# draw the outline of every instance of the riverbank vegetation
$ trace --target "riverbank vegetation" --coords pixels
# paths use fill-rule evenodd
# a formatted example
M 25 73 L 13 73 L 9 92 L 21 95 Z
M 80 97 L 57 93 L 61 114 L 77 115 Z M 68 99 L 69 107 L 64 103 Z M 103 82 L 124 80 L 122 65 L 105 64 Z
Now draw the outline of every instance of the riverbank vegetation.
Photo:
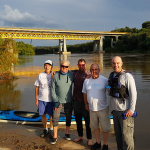
M 18 78 L 14 76 L 12 72 L 13 72 L 14 66 L 14 65 L 18 65 L 18 49 L 16 47 L 16 42 L 14 40 L 10 39 L 4 39 L 6 40 L 0 39 L 0 69 L 1 67 L 0 72 L 0 79 L 4 80 L 4 79 L 8 80 L 6 79 L 13 79 Z
M 142 27 L 141 29 L 125 27 L 126 28 L 117 28 L 114 30 L 111 31 L 114 32 L 127 32 L 130 33 L 119 37 L 119 40 L 115 43 L 114 48 L 111 48 L 109 47 L 104 50 L 107 52 L 113 52 L 130 53 L 150 53 L 150 21 L 149 21 L 142 23 Z M 114 40 L 115 42 L 115 39 Z
M 16 42 L 15 40 L 9 39 L 4 39 L 0 38 L 0 69 L 1 67 L 0 72 L 0 80 L 6 80 L 17 79 L 17 77 L 13 74 L 14 70 L 14 66 L 19 64 L 18 63 L 19 59 L 18 60 L 18 55 L 35 55 L 35 53 L 33 49 L 33 46 L 30 44 L 25 44 L 25 43 L 21 41 L 22 42 Z
M 19 50 L 19 55 L 35 55 L 35 51 L 33 49 L 33 45 L 27 43 L 26 45 L 24 42 L 20 41 L 18 42 L 16 42 L 17 49 Z

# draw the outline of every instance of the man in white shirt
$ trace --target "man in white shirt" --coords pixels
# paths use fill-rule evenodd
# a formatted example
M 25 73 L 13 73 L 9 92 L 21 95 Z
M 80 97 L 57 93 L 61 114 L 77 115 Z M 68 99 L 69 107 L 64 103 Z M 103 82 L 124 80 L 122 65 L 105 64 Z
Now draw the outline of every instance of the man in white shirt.
M 90 110 L 90 125 L 91 129 L 94 129 L 95 139 L 96 137 L 96 142 L 91 148 L 92 150 L 97 149 L 101 147 L 100 134 L 100 130 L 99 125 L 100 123 L 103 135 L 103 137 L 104 141 L 102 150 L 108 150 L 108 146 L 107 142 L 109 134 L 109 132 L 111 129 L 109 113 L 108 106 L 108 101 L 106 97 L 106 87 L 108 84 L 108 79 L 98 74 L 101 72 L 98 64 L 92 64 L 90 70 L 90 71 L 92 75 L 90 78 L 85 80 L 83 86 L 82 93 L 83 91 L 85 107 L 89 112 Z
M 41 117 L 42 122 L 44 129 L 42 134 L 40 135 L 42 138 L 49 134 L 49 137 L 52 138 L 53 130 L 52 120 L 53 110 L 53 104 L 51 95 L 50 91 L 51 85 L 52 73 L 53 64 L 51 60 L 47 60 L 46 62 L 45 60 L 44 67 L 45 71 L 39 74 L 36 81 L 34 85 L 36 86 L 35 92 L 36 98 L 36 105 L 38 108 L 38 112 Z M 50 131 L 48 131 L 47 124 L 47 119 L 46 114 L 50 115 L 49 116 L 50 126 Z

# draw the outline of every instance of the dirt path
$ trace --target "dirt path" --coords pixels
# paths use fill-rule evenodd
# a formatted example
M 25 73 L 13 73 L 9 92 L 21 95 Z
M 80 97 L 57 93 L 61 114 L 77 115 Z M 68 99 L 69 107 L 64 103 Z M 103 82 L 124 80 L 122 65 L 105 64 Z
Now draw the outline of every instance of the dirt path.
M 59 124 L 58 139 L 58 140 L 56 144 L 54 145 L 50 145 L 50 140 L 48 136 L 45 138 L 40 138 L 39 135 L 41 134 L 42 130 L 42 128 L 38 127 L 28 126 L 24 125 L 20 125 L 4 123 L 0 123 L 0 150 L 65 150 L 74 149 L 78 150 L 85 149 L 87 150 L 91 148 L 86 144 L 86 137 L 84 137 L 84 140 L 78 143 L 76 143 L 72 140 L 77 137 L 76 127 L 72 125 L 71 128 L 70 133 L 71 135 L 72 141 L 67 141 L 62 137 L 64 137 L 65 127 L 64 125 L 60 126 Z M 116 147 L 115 138 L 113 134 L 111 134 L 109 140 L 109 149 L 112 150 L 116 150 Z M 95 142 L 94 135 L 92 141 Z

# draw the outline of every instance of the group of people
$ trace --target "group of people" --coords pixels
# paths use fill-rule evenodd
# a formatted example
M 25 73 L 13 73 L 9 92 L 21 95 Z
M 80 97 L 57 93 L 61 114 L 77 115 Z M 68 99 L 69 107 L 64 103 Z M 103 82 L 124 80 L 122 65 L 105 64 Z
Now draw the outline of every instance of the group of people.
M 57 140 L 58 140 L 57 136 L 58 124 L 61 111 L 63 108 L 65 113 L 66 119 L 66 127 L 65 136 L 64 136 L 66 140 L 71 140 L 69 132 L 71 124 L 72 111 L 74 110 L 74 114 L 76 122 L 77 127 L 78 137 L 73 141 L 76 142 L 83 140 L 83 131 L 82 118 L 84 118 L 86 129 L 87 144 L 91 147 L 92 150 L 96 149 L 101 148 L 100 133 L 100 129 L 102 130 L 103 140 L 103 145 L 102 150 L 108 150 L 108 142 L 109 133 L 111 129 L 110 118 L 110 113 L 113 113 L 114 126 L 116 138 L 117 146 L 118 150 L 134 150 L 134 117 L 132 117 L 135 110 L 136 101 L 137 97 L 136 88 L 134 79 L 131 73 L 122 69 L 123 63 L 121 57 L 117 56 L 112 59 L 112 65 L 113 71 L 110 75 L 108 79 L 101 75 L 100 74 L 100 68 L 98 64 L 92 64 L 90 68 L 90 73 L 86 69 L 86 62 L 83 58 L 78 60 L 78 70 L 69 70 L 70 61 L 65 60 L 61 61 L 60 66 L 60 70 L 55 73 L 52 71 L 53 65 L 52 61 L 50 60 L 45 61 L 44 66 L 44 72 L 40 73 L 35 83 L 36 89 L 35 91 L 36 95 L 36 105 L 38 108 L 38 112 L 41 117 L 44 129 L 40 137 L 44 137 L 49 134 L 51 140 L 50 144 L 56 144 Z M 92 134 L 91 129 L 93 129 L 96 141 L 93 145 L 92 138 Z M 47 128 L 47 119 L 46 114 L 48 114 L 50 123 L 50 129 Z M 122 114 L 125 113 L 126 118 L 125 120 Z

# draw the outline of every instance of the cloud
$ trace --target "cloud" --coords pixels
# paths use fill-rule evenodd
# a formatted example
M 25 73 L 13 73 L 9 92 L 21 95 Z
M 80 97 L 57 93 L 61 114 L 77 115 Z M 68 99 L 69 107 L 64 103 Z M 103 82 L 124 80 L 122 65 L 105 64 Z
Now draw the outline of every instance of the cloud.
M 3 20 L 3 23 L 1 23 L 2 25 L 9 26 L 11 25 L 21 27 L 42 27 L 55 28 L 59 28 L 60 24 L 56 23 L 59 22 L 55 20 L 55 19 L 47 17 L 44 17 L 33 15 L 27 12 L 21 13 L 18 9 L 14 9 L 14 10 L 8 5 L 4 5 L 5 9 L 3 12 L 0 12 L 0 19 Z

